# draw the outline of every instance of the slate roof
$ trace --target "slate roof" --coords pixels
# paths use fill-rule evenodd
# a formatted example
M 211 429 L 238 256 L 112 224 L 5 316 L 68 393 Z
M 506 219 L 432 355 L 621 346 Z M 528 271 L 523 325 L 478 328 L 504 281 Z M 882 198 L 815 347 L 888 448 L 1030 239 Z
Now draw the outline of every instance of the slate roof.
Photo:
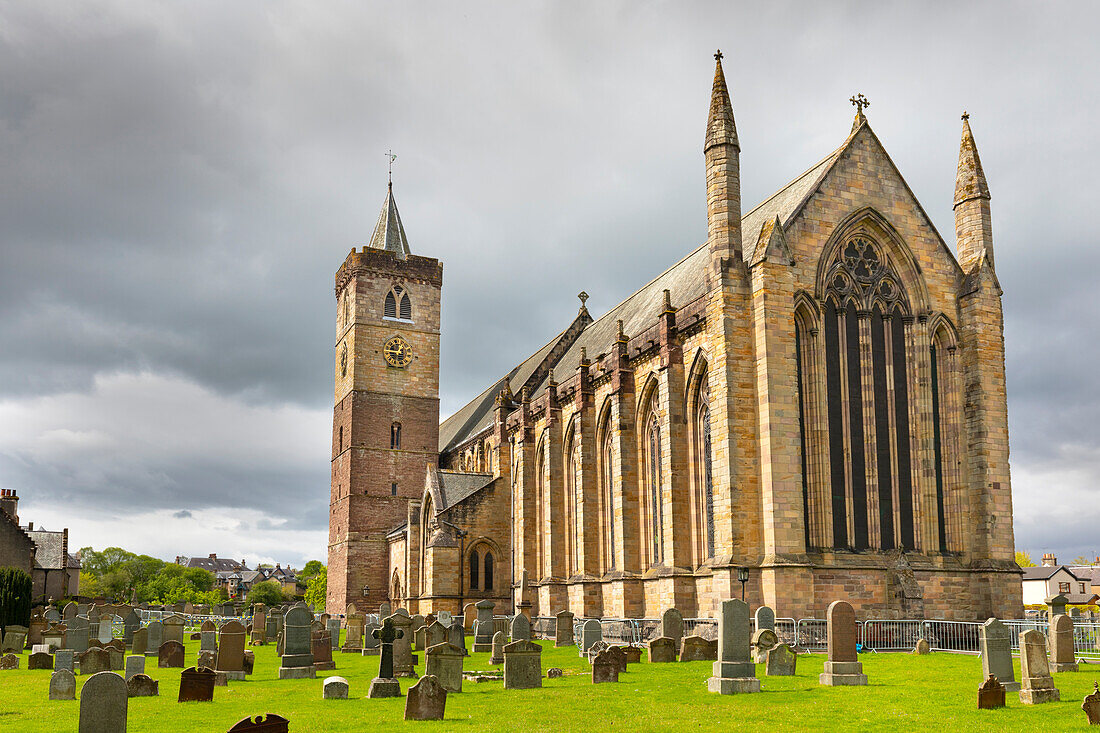
M 185 558 L 185 562 L 181 562 L 182 565 L 189 568 L 199 568 L 216 573 L 222 571 L 231 571 L 247 569 L 243 563 L 229 558 L 220 558 L 212 559 L 208 557 L 194 557 L 190 558 Z
M 1089 580 L 1089 578 L 1079 576 L 1071 569 L 1063 565 L 1056 566 L 1039 566 L 1023 568 L 1023 575 L 1022 580 L 1047 580 L 1060 570 L 1064 569 L 1072 576 L 1078 580 Z
M 1068 569 L 1080 580 L 1089 582 L 1093 585 L 1100 585 L 1100 566 L 1070 566 Z
M 59 531 L 48 531 L 30 530 L 26 532 L 35 544 L 36 548 L 35 561 L 35 566 L 44 569 L 61 569 L 66 567 L 67 556 L 64 545 L 64 533 Z
M 493 482 L 494 476 L 490 473 L 468 473 L 443 470 L 437 471 L 439 496 L 435 510 L 436 514 L 449 509 Z
M 670 289 L 672 306 L 681 307 L 705 295 L 704 275 L 709 259 L 708 249 L 705 243 L 620 303 L 603 316 L 587 325 L 576 340 L 552 366 L 560 378 L 574 374 L 579 367 L 581 347 L 585 348 L 593 363 L 599 355 L 609 352 L 617 334 L 617 321 L 622 319 L 627 337 L 638 334 L 655 323 L 663 305 L 663 290 Z M 778 218 L 786 226 L 814 192 L 855 136 L 858 128 L 847 138 L 844 144 L 742 217 L 743 259 L 753 262 L 759 234 L 764 224 Z M 493 409 L 495 398 L 506 382 L 517 399 L 521 387 L 542 364 L 559 338 L 560 334 L 467 404 L 441 423 L 439 434 L 439 450 L 444 452 L 463 443 L 493 424 Z M 545 376 L 531 392 L 532 400 L 546 388 Z
M 369 246 L 373 248 L 386 250 L 395 253 L 399 259 L 405 259 L 410 253 L 409 247 L 393 194 L 391 181 L 388 187 L 387 195 L 374 230 Z

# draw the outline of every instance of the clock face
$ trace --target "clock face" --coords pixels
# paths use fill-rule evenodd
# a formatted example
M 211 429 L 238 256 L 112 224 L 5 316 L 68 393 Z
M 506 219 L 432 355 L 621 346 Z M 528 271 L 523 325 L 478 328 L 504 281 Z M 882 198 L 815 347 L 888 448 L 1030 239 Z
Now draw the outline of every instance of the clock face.
M 384 357 L 387 363 L 391 366 L 401 368 L 408 366 L 412 359 L 411 348 L 407 341 L 401 337 L 397 336 L 390 339 L 385 343 L 383 351 Z

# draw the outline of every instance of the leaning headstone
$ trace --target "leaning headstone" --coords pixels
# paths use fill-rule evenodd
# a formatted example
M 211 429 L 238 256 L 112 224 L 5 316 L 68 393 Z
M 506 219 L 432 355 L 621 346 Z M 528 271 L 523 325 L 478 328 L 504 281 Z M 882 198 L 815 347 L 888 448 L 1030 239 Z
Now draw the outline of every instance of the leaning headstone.
M 426 632 L 426 649 L 447 641 L 447 629 L 439 620 L 435 620 L 427 626 Z
M 216 671 L 225 672 L 228 680 L 243 680 L 246 673 L 244 667 L 244 654 L 246 643 L 246 635 L 244 626 L 239 621 L 231 620 L 222 625 L 218 633 L 218 646 Z
M 162 643 L 158 651 L 158 668 L 183 668 L 185 661 L 185 651 L 182 643 L 178 641 L 170 640 Z
M 469 652 L 467 651 L 466 644 L 465 631 L 460 619 L 456 618 L 453 621 L 448 631 L 448 639 L 449 643 L 461 649 L 464 656 L 468 656 Z
M 145 674 L 145 664 L 146 658 L 142 655 L 129 655 L 125 661 L 125 678 L 127 681 L 137 674 Z
M 504 663 L 503 650 L 506 643 L 506 638 L 503 632 L 498 631 L 493 635 L 492 650 L 491 655 L 489 660 L 489 664 L 496 665 Z
M 1088 725 L 1100 725 L 1100 684 L 1094 681 L 1094 691 L 1084 697 L 1081 707 L 1086 714 Z
M 126 681 L 127 691 L 127 697 L 155 697 L 159 696 L 159 681 L 155 680 L 146 674 L 137 674 Z
M 979 642 L 982 664 L 982 675 L 987 678 L 991 674 L 995 675 L 999 683 L 1008 691 L 1019 691 L 1020 683 L 1016 682 L 1012 655 L 1010 631 L 999 619 L 989 618 L 979 629 Z
M 708 680 L 708 691 L 724 694 L 753 693 L 760 691 L 760 682 L 755 676 L 755 666 L 749 658 L 750 629 L 748 605 L 739 599 L 731 599 L 721 602 L 718 629 L 718 660 L 712 664 L 712 676 Z
M 477 611 L 477 624 L 475 628 L 475 637 L 473 649 L 473 653 L 491 652 L 494 629 L 492 616 L 495 605 L 492 600 L 484 599 L 475 604 Z
M 148 632 L 146 628 L 138 628 L 133 635 L 131 652 L 134 654 L 138 654 L 145 655 L 147 648 L 147 642 Z
M 83 685 L 80 692 L 79 733 L 125 733 L 127 726 L 127 709 L 128 697 L 126 680 L 121 676 L 109 670 L 92 675 Z
M 62 608 L 62 619 L 67 622 L 78 615 L 78 608 L 76 602 L 71 601 Z
M 18 670 L 19 668 L 20 657 L 13 653 L 7 653 L 0 657 L 0 670 Z
M 503 647 L 504 664 L 504 689 L 525 689 L 538 688 L 542 686 L 541 657 L 542 647 L 534 642 L 522 640 L 508 644 Z
M 683 635 L 683 618 L 681 613 L 675 608 L 669 608 L 664 611 L 661 618 L 661 636 L 673 639 L 675 646 L 679 648 Z
M 679 656 L 679 662 L 704 661 L 716 661 L 716 651 L 712 653 L 712 645 L 705 639 L 699 636 L 685 636 L 682 641 Z
M 592 645 L 599 641 L 602 641 L 602 626 L 599 619 L 588 619 L 583 624 L 581 630 L 581 642 L 578 651 L 580 656 L 585 656 Z
M 415 660 L 411 649 L 412 635 L 412 619 L 403 613 L 403 609 L 399 609 L 391 617 L 395 629 L 402 632 L 392 641 L 393 663 L 394 675 L 400 677 L 415 677 Z
M 567 610 L 562 610 L 557 613 L 555 617 L 555 647 L 571 646 L 575 643 L 574 640 L 573 623 L 574 617 L 573 613 Z
M 425 653 L 425 674 L 435 676 L 443 688 L 450 692 L 462 692 L 462 667 L 465 650 L 448 643 L 444 642 L 429 647 Z
M 28 670 L 53 670 L 54 664 L 54 659 L 52 655 L 47 652 L 37 652 L 29 655 L 28 660 Z
M 11 652 L 21 653 L 25 647 L 28 630 L 28 627 L 12 624 L 6 627 L 3 637 L 2 645 L 0 645 L 0 652 Z
M 914 647 L 912 653 L 916 655 L 929 655 L 931 650 L 929 642 L 925 639 L 919 639 Z
M 344 700 L 348 699 L 349 687 L 348 681 L 345 678 L 337 676 L 327 677 L 323 682 L 323 699 L 340 699 Z
M 147 636 L 146 637 L 146 656 L 156 656 L 160 646 L 164 641 L 162 621 L 156 620 L 152 620 L 146 627 Z
M 510 637 L 512 641 L 524 640 L 531 641 L 531 628 L 530 621 L 522 614 L 517 614 L 513 619 L 511 624 Z
M 51 675 L 49 690 L 49 700 L 74 700 L 76 686 L 75 677 L 70 669 L 59 669 Z
M 591 679 L 593 684 L 612 682 L 618 682 L 620 668 L 618 663 L 612 657 L 611 649 L 608 649 L 597 653 L 592 659 Z
M 384 619 L 381 627 L 373 632 L 374 636 L 380 643 L 380 655 L 379 673 L 371 682 L 367 697 L 372 698 L 399 697 L 401 693 L 399 683 L 395 677 L 394 662 L 394 641 L 404 636 L 404 630 L 395 628 L 393 615 Z
M 827 610 L 828 659 L 825 663 L 823 672 L 819 677 L 820 684 L 830 686 L 859 686 L 867 684 L 867 677 L 862 672 L 862 663 L 858 661 L 856 647 L 857 629 L 854 610 L 850 603 L 839 600 L 831 603 Z
M 1055 616 L 1050 626 L 1051 656 L 1051 665 L 1052 671 L 1057 673 L 1078 671 L 1078 665 L 1076 661 L 1074 642 L 1074 625 L 1072 619 L 1065 615 Z
M 753 634 L 750 645 L 755 663 L 765 663 L 768 651 L 779 643 L 778 638 L 773 630 L 765 628 L 766 629 L 759 629 Z
M 765 664 L 765 674 L 768 676 L 794 676 L 796 672 L 797 655 L 790 648 L 787 644 L 779 644 L 767 652 L 767 656 Z
M 649 660 L 652 663 L 668 663 L 677 661 L 677 652 L 674 640 L 668 637 L 661 636 L 650 640 L 648 644 Z
M 775 614 L 774 610 L 767 606 L 760 606 L 755 613 L 755 630 L 759 631 L 763 629 L 767 629 L 773 631 L 775 630 Z
M 475 622 L 477 617 L 477 608 L 475 603 L 466 603 L 462 609 L 462 621 L 464 628 L 473 631 Z
M 311 643 L 311 634 L 312 614 L 304 607 L 294 606 L 284 616 L 284 649 L 279 670 L 279 679 L 313 679 L 315 675 Z
M 989 674 L 987 680 L 978 687 L 977 709 L 996 709 L 1005 707 L 1005 687 L 998 682 L 996 675 Z
M 110 651 L 98 648 L 91 648 L 79 655 L 80 665 L 80 673 L 84 676 L 89 676 L 106 671 L 110 671 Z
M 1060 691 L 1054 687 L 1047 654 L 1046 640 L 1042 632 L 1032 629 L 1021 633 L 1019 637 L 1021 676 L 1021 688 L 1019 692 L 1020 702 L 1027 704 L 1037 704 L 1060 700 Z
M 443 720 L 446 706 L 447 691 L 439 682 L 435 676 L 430 674 L 424 676 L 414 685 L 408 689 L 404 716 L 404 720 Z
M 178 698 L 178 702 L 212 702 L 216 676 L 214 670 L 207 668 L 198 668 L 192 667 L 182 671 Z
M 60 670 L 64 669 L 70 672 L 75 672 L 74 661 L 74 652 L 70 649 L 58 649 L 54 655 L 54 670 Z

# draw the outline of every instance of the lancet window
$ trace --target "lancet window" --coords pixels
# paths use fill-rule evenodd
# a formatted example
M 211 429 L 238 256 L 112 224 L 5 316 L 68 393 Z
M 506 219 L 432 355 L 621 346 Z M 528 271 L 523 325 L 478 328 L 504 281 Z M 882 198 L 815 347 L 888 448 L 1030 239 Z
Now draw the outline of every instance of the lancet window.
M 407 292 L 401 285 L 395 284 L 385 297 L 384 304 L 384 317 L 393 319 L 412 320 L 412 310 L 411 301 Z

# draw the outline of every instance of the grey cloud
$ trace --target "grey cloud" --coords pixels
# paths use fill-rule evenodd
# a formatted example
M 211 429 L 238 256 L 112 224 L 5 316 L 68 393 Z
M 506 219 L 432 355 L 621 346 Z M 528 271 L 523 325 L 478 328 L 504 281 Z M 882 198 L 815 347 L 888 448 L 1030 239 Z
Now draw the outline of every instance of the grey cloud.
M 187 510 L 181 510 L 172 514 L 172 517 L 178 519 L 187 519 L 192 518 L 191 512 Z

